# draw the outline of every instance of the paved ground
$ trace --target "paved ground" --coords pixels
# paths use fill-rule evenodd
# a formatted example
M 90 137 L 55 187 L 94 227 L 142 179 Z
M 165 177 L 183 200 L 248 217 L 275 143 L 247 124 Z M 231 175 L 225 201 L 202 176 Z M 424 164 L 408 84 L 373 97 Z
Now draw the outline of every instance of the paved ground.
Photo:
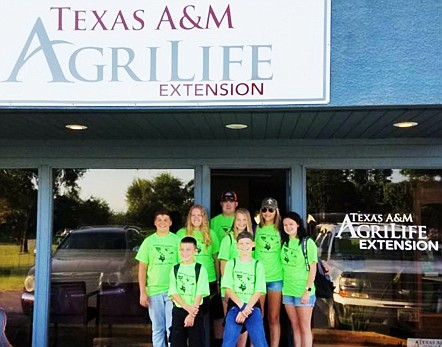
M 314 323 L 315 327 L 321 327 L 314 329 L 314 346 L 322 347 L 335 346 L 357 347 L 364 346 L 381 346 L 385 347 L 394 346 L 406 346 L 406 340 L 404 340 L 372 332 L 358 332 L 327 329 L 325 319 L 316 315 Z M 30 331 L 31 323 L 29 317 L 25 316 L 21 313 L 20 296 L 22 291 L 4 291 L 0 293 L 0 305 L 5 309 L 8 314 L 7 335 L 14 347 L 28 347 L 30 343 Z M 97 346 L 150 347 L 150 325 L 140 326 L 112 327 L 112 331 L 104 330 L 106 338 L 102 340 L 95 338 L 96 334 L 94 322 L 90 322 L 88 332 L 88 346 Z M 57 334 L 57 345 L 65 347 L 77 347 L 85 344 L 78 339 L 82 331 L 76 327 L 59 327 Z M 51 329 L 51 341 L 54 342 L 54 331 Z M 112 338 L 109 341 L 108 337 L 110 334 Z

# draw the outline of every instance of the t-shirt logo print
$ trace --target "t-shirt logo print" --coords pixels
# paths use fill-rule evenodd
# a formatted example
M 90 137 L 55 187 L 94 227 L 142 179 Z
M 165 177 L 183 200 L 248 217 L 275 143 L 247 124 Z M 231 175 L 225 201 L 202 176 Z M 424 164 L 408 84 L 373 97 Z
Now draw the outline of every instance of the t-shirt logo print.
M 282 250 L 284 254 L 284 258 L 283 259 L 286 264 L 289 264 L 290 260 L 290 259 L 294 259 L 295 262 L 296 260 L 296 255 L 294 251 L 293 250 L 286 247 L 282 247 L 284 248 Z
M 183 279 L 184 276 L 182 275 L 177 275 L 177 278 L 179 282 L 180 280 L 181 284 L 179 287 L 179 288 L 184 294 L 186 291 L 186 287 L 184 282 Z
M 265 243 L 264 247 L 268 252 L 271 248 L 271 244 L 268 242 L 267 237 L 268 236 L 261 236 L 262 241 Z
M 285 247 L 284 249 L 283 247 L 284 257 L 283 259 L 286 264 L 288 264 L 289 260 L 288 253 L 287 255 L 288 251 Z
M 249 286 L 249 285 L 253 284 L 253 276 L 247 274 L 237 273 L 236 274 L 236 278 L 239 280 L 240 284 L 238 287 L 244 293 Z
M 179 281 L 179 286 L 178 286 L 182 294 L 192 293 L 193 292 L 192 287 L 195 286 L 195 277 L 190 277 L 186 275 L 180 274 L 178 274 L 177 277 L 178 283 Z
M 242 279 L 243 277 L 243 275 L 239 274 L 237 274 L 237 277 L 240 282 L 239 288 L 239 290 L 240 288 L 243 293 L 247 287 L 245 283 L 244 283 Z
M 156 250 L 159 254 L 158 260 L 161 260 L 159 261 L 164 262 L 166 259 L 166 257 L 164 253 L 162 248 L 160 247 L 155 247 Z

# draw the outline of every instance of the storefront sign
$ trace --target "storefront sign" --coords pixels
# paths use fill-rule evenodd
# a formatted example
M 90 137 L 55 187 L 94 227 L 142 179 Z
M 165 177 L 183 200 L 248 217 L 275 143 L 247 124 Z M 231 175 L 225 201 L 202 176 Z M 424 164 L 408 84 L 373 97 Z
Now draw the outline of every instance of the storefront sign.
M 407 347 L 442 347 L 442 339 L 434 339 L 416 338 L 408 338 L 407 341 Z
M 60 105 L 85 106 L 196 106 L 324 104 L 329 102 L 330 0 L 281 0 L 273 2 L 259 0 L 251 2 L 222 0 L 210 2 L 199 0 L 189 2 L 175 1 L 160 1 L 148 2 L 136 0 L 120 1 L 98 0 L 86 1 L 24 0 L 18 1 L 0 0 L 3 9 L 0 13 L 1 42 L 2 52 L 0 56 L 0 106 L 29 105 L 33 106 Z
M 426 226 L 420 225 L 410 225 L 413 221 L 412 214 L 389 214 L 385 216 L 381 214 L 371 214 L 351 213 L 346 215 L 335 238 L 342 238 L 343 234 L 352 239 L 358 239 L 360 249 L 369 250 L 375 250 L 426 251 L 439 251 L 439 245 L 438 241 L 428 239 Z

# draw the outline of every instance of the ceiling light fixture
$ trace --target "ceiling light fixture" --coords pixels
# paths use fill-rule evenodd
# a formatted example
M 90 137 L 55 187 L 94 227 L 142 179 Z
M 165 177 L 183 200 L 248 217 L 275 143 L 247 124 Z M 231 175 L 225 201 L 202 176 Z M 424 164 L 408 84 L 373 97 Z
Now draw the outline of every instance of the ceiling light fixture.
M 248 125 L 239 123 L 233 123 L 225 125 L 226 128 L 235 130 L 239 130 L 244 129 L 248 127 Z
M 87 126 L 79 124 L 68 124 L 64 126 L 67 128 L 73 130 L 84 130 L 88 128 Z
M 404 122 L 400 122 L 393 124 L 395 127 L 402 128 L 408 128 L 413 127 L 419 125 L 417 124 L 419 123 L 410 121 L 406 121 Z

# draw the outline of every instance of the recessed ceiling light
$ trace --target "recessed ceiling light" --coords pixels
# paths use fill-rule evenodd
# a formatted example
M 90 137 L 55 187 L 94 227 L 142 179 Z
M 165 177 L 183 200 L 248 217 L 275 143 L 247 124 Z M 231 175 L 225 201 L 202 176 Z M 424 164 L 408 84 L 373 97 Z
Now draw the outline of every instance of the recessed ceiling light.
M 87 126 L 79 124 L 68 124 L 64 126 L 67 128 L 73 130 L 84 130 L 88 128 Z
M 410 121 L 406 121 L 404 122 L 400 122 L 393 124 L 395 127 L 402 128 L 408 128 L 413 127 L 419 125 L 417 124 L 419 123 Z
M 234 123 L 230 124 L 225 125 L 226 128 L 235 130 L 239 130 L 244 129 L 248 127 L 246 124 Z

